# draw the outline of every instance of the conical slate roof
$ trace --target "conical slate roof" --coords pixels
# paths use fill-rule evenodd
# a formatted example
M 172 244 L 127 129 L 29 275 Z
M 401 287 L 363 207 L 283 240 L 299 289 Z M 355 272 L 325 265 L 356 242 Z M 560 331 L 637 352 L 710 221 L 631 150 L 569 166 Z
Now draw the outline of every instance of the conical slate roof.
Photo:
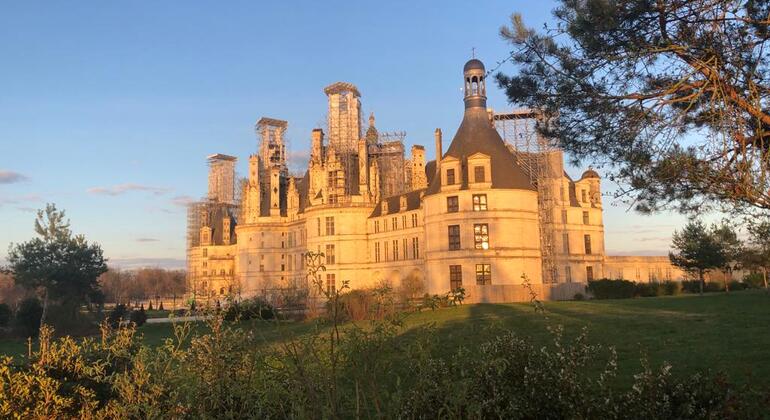
M 467 189 L 468 173 L 467 158 L 476 153 L 482 153 L 491 157 L 491 189 L 512 189 L 535 190 L 528 176 L 518 163 L 503 141 L 498 132 L 494 129 L 485 109 L 480 107 L 466 108 L 463 120 L 442 160 L 450 156 L 454 157 L 461 161 L 462 183 L 461 189 Z M 434 194 L 438 192 L 440 187 L 440 177 L 433 177 L 425 194 Z

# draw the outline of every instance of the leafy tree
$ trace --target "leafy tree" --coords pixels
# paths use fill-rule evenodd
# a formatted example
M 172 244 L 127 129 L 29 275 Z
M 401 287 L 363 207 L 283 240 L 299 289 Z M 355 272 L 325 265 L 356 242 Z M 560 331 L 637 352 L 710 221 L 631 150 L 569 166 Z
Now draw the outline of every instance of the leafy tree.
M 732 279 L 732 273 L 734 266 L 738 261 L 742 253 L 742 243 L 738 238 L 736 231 L 728 221 L 723 221 L 721 224 L 713 226 L 711 232 L 715 240 L 719 246 L 723 255 L 723 264 L 720 268 L 724 273 L 724 286 L 726 291 L 729 292 L 729 284 Z
M 621 0 L 561 0 L 553 12 L 558 25 L 538 30 L 527 28 L 519 14 L 512 15 L 512 26 L 501 28 L 501 36 L 515 47 L 508 59 L 518 67 L 516 75 L 497 74 L 497 80 L 511 102 L 543 112 L 537 129 L 547 137 L 558 141 L 576 160 L 589 159 L 607 167 L 610 178 L 626 186 L 617 194 L 633 202 L 637 210 L 646 212 L 662 208 L 696 211 L 708 203 L 722 202 L 737 210 L 770 209 L 770 45 L 770 2 L 751 0 L 677 0 L 655 1 Z
M 34 229 L 39 236 L 21 244 L 12 244 L 9 251 L 9 270 L 13 276 L 16 284 L 37 292 L 42 302 L 42 312 L 40 318 L 40 325 L 44 325 L 50 300 L 64 303 L 70 307 L 74 316 L 79 305 L 88 301 L 100 301 L 102 297 L 97 278 L 107 270 L 102 250 L 98 244 L 89 244 L 82 235 L 73 236 L 69 227 L 69 221 L 65 221 L 65 212 L 56 209 L 55 205 L 49 203 L 45 209 L 38 211 Z
M 768 271 L 770 271 L 770 219 L 762 219 L 749 222 L 747 230 L 749 234 L 749 244 L 743 252 L 740 259 L 743 266 L 751 270 L 758 270 L 762 272 L 764 285 L 768 290 Z
M 722 267 L 726 264 L 727 259 L 722 246 L 715 234 L 711 231 L 699 220 L 690 221 L 681 231 L 675 231 L 672 237 L 672 247 L 676 252 L 668 252 L 672 264 L 690 273 L 698 275 L 700 286 L 700 293 L 702 294 L 705 281 L 704 276 L 707 271 Z

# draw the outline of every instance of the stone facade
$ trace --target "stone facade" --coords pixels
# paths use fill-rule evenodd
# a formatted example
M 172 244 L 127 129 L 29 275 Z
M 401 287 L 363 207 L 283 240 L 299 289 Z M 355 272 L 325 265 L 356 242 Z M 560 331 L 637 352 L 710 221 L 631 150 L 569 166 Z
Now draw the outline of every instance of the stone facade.
M 345 281 L 352 289 L 367 288 L 386 283 L 396 287 L 406 282 L 421 285 L 425 293 L 440 294 L 457 287 L 466 288 L 470 301 L 496 302 L 529 299 L 521 285 L 527 278 L 544 298 L 570 298 L 591 278 L 623 277 L 639 281 L 681 279 L 684 275 L 660 257 L 606 257 L 605 252 L 600 176 L 588 169 L 578 181 L 570 178 L 563 169 L 563 154 L 557 150 L 535 159 L 510 150 L 495 129 L 486 108 L 485 71 L 482 62 L 473 59 L 465 65 L 465 114 L 459 129 L 444 153 L 442 131 L 435 130 L 436 161 L 425 162 L 425 147 L 414 145 L 407 160 L 402 142 L 381 138 L 372 115 L 365 132 L 362 126 L 360 94 L 352 84 L 338 82 L 324 89 L 329 101 L 328 136 L 319 128 L 311 133 L 308 169 L 301 177 L 288 174 L 283 134 L 288 122 L 263 117 L 256 127 L 261 140 L 260 153 L 250 156 L 248 178 L 241 186 L 240 208 L 236 217 L 213 215 L 220 232 L 233 230 L 226 244 L 221 236 L 212 241 L 210 224 L 201 226 L 199 240 L 189 248 L 190 273 L 199 295 L 213 298 L 235 293 L 241 297 L 278 294 L 288 290 L 308 290 L 304 255 L 308 250 L 323 253 L 326 269 L 322 274 L 325 288 L 338 290 Z M 541 163 L 547 158 L 548 168 L 534 183 L 522 162 L 527 159 Z M 548 264 L 544 264 L 543 231 L 549 232 Z M 541 200 L 545 190 L 549 200 Z

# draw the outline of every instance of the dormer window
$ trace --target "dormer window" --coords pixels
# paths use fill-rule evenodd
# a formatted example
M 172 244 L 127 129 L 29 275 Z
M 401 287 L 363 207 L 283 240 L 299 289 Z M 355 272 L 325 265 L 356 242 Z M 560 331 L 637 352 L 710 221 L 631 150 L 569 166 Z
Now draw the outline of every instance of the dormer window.
M 451 185 L 455 184 L 455 170 L 452 168 L 446 170 L 446 177 L 447 185 Z
M 407 197 L 404 195 L 400 197 L 400 209 L 401 211 L 405 211 L 407 208 Z
M 475 166 L 474 169 L 474 182 L 479 183 L 481 183 L 486 182 L 485 177 L 485 168 L 482 166 Z

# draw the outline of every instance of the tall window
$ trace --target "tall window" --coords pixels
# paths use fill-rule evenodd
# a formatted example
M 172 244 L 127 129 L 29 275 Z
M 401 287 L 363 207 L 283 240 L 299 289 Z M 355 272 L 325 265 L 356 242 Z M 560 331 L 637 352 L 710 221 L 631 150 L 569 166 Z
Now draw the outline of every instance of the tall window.
M 581 193 L 582 202 L 585 203 L 587 202 L 587 193 L 585 189 L 583 189 L 582 188 Z
M 418 259 L 419 257 L 419 241 L 417 237 L 414 237 L 412 240 L 412 244 L 413 254 L 412 254 L 414 259 Z
M 564 254 L 568 254 L 570 253 L 569 240 L 569 234 L 567 233 L 563 233 L 562 236 L 563 248 L 563 252 Z
M 379 222 L 377 219 L 374 223 L 374 229 L 375 233 L 379 233 Z
M 589 235 L 584 235 L 585 254 L 588 255 L 592 254 L 591 241 L 591 236 Z
M 487 198 L 486 194 L 475 194 L 472 196 L 473 200 L 473 210 L 476 211 L 486 211 L 487 209 Z
M 402 222 L 401 220 L 402 227 L 403 229 L 407 228 L 407 222 L 406 215 L 402 215 Z
M 455 184 L 455 170 L 453 169 L 447 169 L 446 173 L 447 185 L 451 185 Z
M 398 221 L 397 217 L 392 217 L 392 230 L 397 230 L 398 222 Z
M 460 225 L 448 225 L 448 242 L 449 250 L 459 250 L 461 245 L 460 240 Z
M 476 281 L 477 285 L 491 285 L 491 264 L 476 264 Z
M 404 260 L 408 259 L 408 240 L 407 238 L 403 238 L 402 240 L 403 258 Z
M 336 286 L 336 278 L 335 274 L 326 274 L 326 288 L 327 294 L 336 294 L 337 291 Z
M 448 197 L 447 198 L 447 212 L 458 212 L 459 210 L 459 201 L 458 196 L 450 196 Z
M 335 245 L 333 244 L 327 244 L 325 248 L 325 255 L 326 263 L 327 265 L 334 264 L 335 264 Z
M 375 242 L 375 262 L 380 262 L 380 244 L 379 242 Z
M 317 218 L 317 236 L 321 237 L 321 222 L 320 218 Z
M 393 240 L 393 260 L 396 261 L 399 259 L 399 255 L 398 240 Z
M 567 224 L 568 222 L 568 214 L 566 209 L 563 209 L 561 212 L 562 222 L 563 224 Z
M 588 225 L 589 223 L 589 212 L 587 211 L 583 211 L 582 214 L 583 220 L 583 224 Z
M 412 227 L 417 227 L 418 221 L 417 213 L 414 213 L 411 215 Z
M 207 253 L 207 248 L 203 248 L 202 251 L 202 255 L 203 257 L 207 257 L 208 251 Z
M 565 266 L 565 281 L 569 283 L 573 282 L 572 281 L 572 277 L 571 268 L 570 266 Z
M 482 249 L 484 250 L 489 249 L 489 243 L 488 224 L 474 224 L 474 245 L 475 249 Z
M 383 242 L 384 246 L 384 260 L 387 261 L 389 260 L 389 251 L 388 242 L 386 241 Z
M 476 183 L 481 183 L 486 182 L 485 179 L 485 168 L 482 166 L 475 166 L 474 169 L 474 179 Z
M 450 289 L 454 291 L 462 287 L 462 269 L 461 265 L 449 265 Z
M 335 233 L 335 224 L 334 217 L 326 217 L 325 219 L 326 235 L 334 235 Z
M 586 277 L 587 281 L 592 281 L 594 278 L 593 267 L 591 266 L 587 266 L 586 269 Z

